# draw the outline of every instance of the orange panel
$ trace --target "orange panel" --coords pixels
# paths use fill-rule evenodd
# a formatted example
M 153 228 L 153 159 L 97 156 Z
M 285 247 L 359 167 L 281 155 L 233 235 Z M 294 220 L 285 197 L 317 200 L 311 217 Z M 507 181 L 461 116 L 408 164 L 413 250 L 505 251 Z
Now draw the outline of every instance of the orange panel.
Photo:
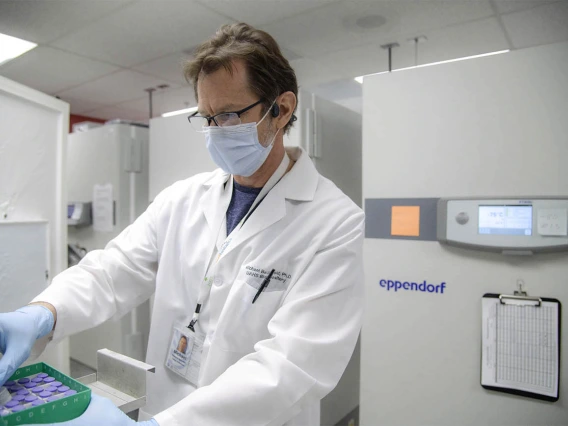
M 407 236 L 418 237 L 420 234 L 420 206 L 392 206 L 391 231 L 391 235 L 396 236 Z

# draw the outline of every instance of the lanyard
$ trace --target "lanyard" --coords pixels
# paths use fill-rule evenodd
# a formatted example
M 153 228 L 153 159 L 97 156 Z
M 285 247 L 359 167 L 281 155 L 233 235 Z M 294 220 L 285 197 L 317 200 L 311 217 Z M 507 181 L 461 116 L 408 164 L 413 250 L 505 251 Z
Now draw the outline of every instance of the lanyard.
M 285 153 L 280 165 L 267 182 L 252 204 L 248 212 L 222 244 L 218 253 L 216 253 L 216 248 L 217 244 L 215 243 L 206 273 L 199 290 L 198 300 L 194 314 L 188 328 L 195 332 L 194 328 L 199 319 L 200 312 L 205 301 L 209 297 L 211 290 L 212 282 L 211 278 L 215 271 L 219 261 L 239 232 L 250 217 L 272 189 L 285 175 L 290 163 L 287 153 Z M 219 235 L 224 222 L 223 220 L 218 231 L 215 241 L 219 240 Z

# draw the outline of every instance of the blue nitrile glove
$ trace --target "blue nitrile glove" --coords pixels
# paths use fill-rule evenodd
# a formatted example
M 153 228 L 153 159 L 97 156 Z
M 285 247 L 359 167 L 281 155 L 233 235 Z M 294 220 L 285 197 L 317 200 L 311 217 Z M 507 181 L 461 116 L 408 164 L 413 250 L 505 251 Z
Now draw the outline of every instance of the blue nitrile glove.
M 84 414 L 74 420 L 47 425 L 44 426 L 133 426 L 160 426 L 154 419 L 142 422 L 137 422 L 131 419 L 118 408 L 108 399 L 98 396 L 93 393 L 90 403 Z
M 52 331 L 54 324 L 54 317 L 51 311 L 46 307 L 39 305 L 32 305 L 21 308 L 14 312 L 0 314 L 0 353 L 4 354 L 0 362 L 0 385 L 3 385 L 29 356 L 36 340 L 47 335 Z

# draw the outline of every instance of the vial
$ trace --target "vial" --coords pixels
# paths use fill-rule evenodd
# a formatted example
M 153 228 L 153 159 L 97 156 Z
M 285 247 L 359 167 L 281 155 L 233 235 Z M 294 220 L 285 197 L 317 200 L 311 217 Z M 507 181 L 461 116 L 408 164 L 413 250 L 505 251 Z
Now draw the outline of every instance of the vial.
M 19 405 L 17 406 L 12 408 L 12 413 L 15 413 L 20 412 L 26 409 L 26 407 Z
M 23 395 L 25 396 L 29 394 L 29 391 L 27 389 L 23 389 L 18 391 L 17 390 L 16 395 Z
M 53 402 L 58 400 L 64 397 L 64 394 L 60 394 L 52 396 L 51 396 L 46 399 L 47 402 Z
M 51 396 L 52 396 L 52 392 L 46 391 L 40 392 L 38 396 L 42 398 L 47 398 Z
M 54 381 L 56 382 L 52 382 L 51 385 L 52 386 L 56 387 L 57 388 L 58 388 L 63 385 L 62 384 L 62 383 L 58 381 Z
M 46 383 L 51 383 L 55 381 L 55 378 L 51 377 L 42 378 L 44 379 L 42 380 Z
M 39 398 L 35 395 L 27 395 L 24 400 L 26 403 L 30 403 L 37 400 Z
M 36 376 L 39 378 L 43 378 L 41 379 L 48 377 L 48 374 L 45 373 L 41 373 Z
M 44 378 L 36 377 L 32 379 L 32 382 L 39 384 L 43 383 L 43 379 Z
M 71 389 L 67 386 L 60 386 L 58 389 L 59 392 L 63 393 L 68 391 Z
M 54 386 L 47 386 L 45 389 L 45 390 L 53 393 L 58 391 L 58 388 Z
M 32 406 L 34 407 L 45 404 L 45 401 L 41 399 L 37 398 L 39 399 L 37 399 L 32 402 Z
M 11 397 L 9 390 L 4 387 L 0 387 L 0 406 L 3 406 L 12 399 L 12 395 Z
M 65 397 L 70 396 L 77 394 L 77 391 L 73 390 L 70 390 L 66 392 L 65 391 L 64 396 L 67 396 Z
M 5 404 L 5 408 L 10 409 L 12 409 L 20 404 L 18 403 L 20 402 L 12 400 Z
M 18 383 L 23 385 L 30 382 L 30 379 L 28 378 L 23 378 L 18 380 Z
M 38 387 L 34 387 L 33 389 L 30 390 L 35 394 L 38 394 L 44 391 L 44 388 L 39 386 Z
M 24 384 L 24 386 L 26 389 L 30 389 L 35 387 L 38 385 L 35 383 L 30 381 L 30 382 Z

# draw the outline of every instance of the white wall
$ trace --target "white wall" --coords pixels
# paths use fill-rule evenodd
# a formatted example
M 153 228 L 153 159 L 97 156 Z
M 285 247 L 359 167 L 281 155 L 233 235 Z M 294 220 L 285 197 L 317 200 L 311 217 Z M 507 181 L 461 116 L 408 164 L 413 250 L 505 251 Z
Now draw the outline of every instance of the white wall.
M 486 196 L 568 195 L 568 83 L 568 42 L 472 60 L 365 78 L 363 101 L 363 198 Z M 362 340 L 361 425 L 565 425 L 568 418 L 568 375 L 565 355 L 561 366 L 560 401 L 550 403 L 483 390 L 480 385 L 481 296 L 487 292 L 511 294 L 519 277 L 525 281 L 529 294 L 557 298 L 566 304 L 568 300 L 568 254 L 550 254 L 527 257 L 511 257 L 448 247 L 435 242 L 365 239 L 366 301 Z M 386 291 L 377 284 L 381 278 L 415 281 L 447 282 L 447 292 L 442 295 Z M 568 322 L 564 314 L 562 346 L 568 346 Z
M 70 227 L 68 231 L 68 239 L 70 243 L 78 243 L 85 246 L 89 250 L 104 248 L 107 243 L 130 224 L 130 177 L 126 170 L 125 164 L 131 138 L 141 146 L 142 165 L 141 172 L 136 174 L 135 197 L 135 216 L 142 214 L 148 206 L 148 182 L 149 178 L 148 163 L 148 146 L 149 130 L 145 128 L 123 124 L 112 124 L 92 129 L 88 131 L 70 134 L 68 143 L 67 164 L 68 200 L 72 202 L 93 202 L 93 188 L 95 184 L 101 185 L 109 183 L 113 185 L 113 196 L 116 202 L 116 225 L 114 231 L 108 233 L 95 231 L 92 226 L 81 228 Z
M 4 78 L 0 78 L 0 220 L 23 221 L 46 220 L 49 224 L 49 271 L 50 279 L 66 267 L 66 207 L 64 175 L 65 171 L 64 157 L 69 123 L 69 105 L 54 98 Z M 59 345 L 49 348 L 41 359 L 51 364 L 64 372 L 69 371 L 67 342 L 63 342 Z M 3 285 L 10 285 L 10 276 L 1 275 L 0 280 L 0 295 L 9 294 L 1 289 Z
M 299 145 L 308 151 L 310 144 L 306 137 L 306 118 L 305 109 L 309 108 L 315 111 L 315 136 L 312 140 L 319 145 L 318 152 L 320 156 L 312 159 L 318 172 L 332 181 L 349 197 L 358 205 L 362 207 L 362 138 L 361 119 L 360 115 L 338 104 L 325 100 L 306 91 L 301 91 L 299 96 L 298 121 L 286 145 Z M 353 354 L 340 381 L 334 390 L 321 401 L 321 426 L 335 425 L 356 409 L 359 405 L 360 399 L 359 391 L 360 371 L 360 341 L 358 341 Z
M 361 207 L 362 205 L 362 131 L 361 127 L 362 119 L 361 115 L 347 108 L 316 96 L 314 102 L 314 107 L 317 112 L 317 132 L 321 142 L 321 158 L 315 158 L 314 163 L 321 174 L 330 179 L 346 194 Z
M 68 167 L 67 176 L 69 201 L 84 202 L 93 202 L 93 185 L 111 184 L 113 188 L 113 197 L 116 204 L 116 222 L 112 232 L 97 231 L 91 226 L 81 228 L 69 227 L 68 234 L 68 243 L 76 243 L 88 250 L 103 249 L 107 243 L 125 229 L 130 223 L 130 177 L 126 166 L 130 158 L 131 149 L 134 145 L 140 149 L 141 166 L 140 172 L 135 174 L 135 218 L 143 213 L 148 205 L 149 170 L 148 161 L 148 144 L 149 132 L 147 128 L 122 124 L 112 124 L 69 135 L 68 153 L 67 157 Z M 137 308 L 137 330 L 143 334 L 137 338 L 143 340 L 134 348 L 130 346 L 128 337 L 131 333 L 131 314 L 120 319 L 112 319 L 99 326 L 70 337 L 70 354 L 72 358 L 96 370 L 96 354 L 99 349 L 107 348 L 144 361 L 150 324 L 149 303 L 146 302 Z
M 150 202 L 164 189 L 179 180 L 186 179 L 196 174 L 215 170 L 217 167 L 210 157 L 206 147 L 204 135 L 193 130 L 187 119 L 188 114 L 169 117 L 158 117 L 150 120 L 150 131 L 149 196 Z

